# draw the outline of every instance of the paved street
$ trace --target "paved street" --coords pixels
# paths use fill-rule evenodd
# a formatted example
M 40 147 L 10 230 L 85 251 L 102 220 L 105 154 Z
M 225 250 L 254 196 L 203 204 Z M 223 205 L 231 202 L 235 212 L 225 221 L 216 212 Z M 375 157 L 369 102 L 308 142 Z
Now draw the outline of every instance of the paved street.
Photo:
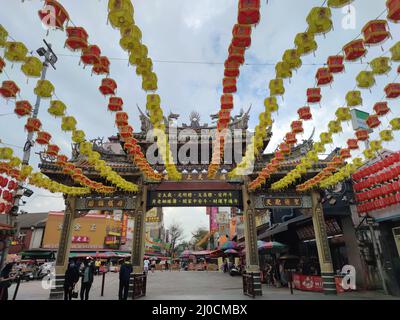
M 242 283 L 240 277 L 234 277 L 218 272 L 162 272 L 158 271 L 153 274 L 151 272 L 148 277 L 147 296 L 141 299 L 153 300 L 215 300 L 219 299 L 234 300 L 244 300 L 253 299 L 242 294 Z M 318 293 L 294 291 L 292 296 L 287 288 L 271 288 L 263 285 L 263 296 L 256 299 L 271 300 L 316 300 L 339 299 L 365 300 L 384 299 L 400 299 L 384 295 L 378 292 L 361 292 L 341 294 L 335 297 L 328 296 Z M 96 276 L 90 295 L 90 299 L 103 300 L 113 300 L 118 299 L 118 275 L 109 273 L 106 278 L 104 297 L 101 297 L 101 276 Z M 49 296 L 49 289 L 43 289 L 41 281 L 22 282 L 17 296 L 17 300 L 46 300 Z M 9 290 L 10 297 L 14 294 L 15 284 Z

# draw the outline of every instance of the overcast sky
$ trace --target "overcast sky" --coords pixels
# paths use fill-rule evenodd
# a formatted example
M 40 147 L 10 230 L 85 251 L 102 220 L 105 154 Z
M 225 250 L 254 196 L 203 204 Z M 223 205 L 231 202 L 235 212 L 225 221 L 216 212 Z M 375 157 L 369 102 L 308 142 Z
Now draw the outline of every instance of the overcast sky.
M 164 113 L 172 111 L 181 115 L 180 122 L 188 122 L 190 111 L 195 110 L 201 114 L 201 123 L 210 121 L 209 115 L 218 111 L 224 67 L 223 63 L 227 56 L 227 49 L 232 38 L 231 31 L 237 17 L 237 0 L 138 0 L 133 2 L 135 9 L 135 22 L 143 32 L 143 43 L 147 45 L 150 57 L 154 60 L 171 62 L 154 62 L 154 70 L 158 76 L 158 84 Z M 102 77 L 91 76 L 90 68 L 84 69 L 79 64 L 79 56 L 64 48 L 65 34 L 61 31 L 47 31 L 43 29 L 37 14 L 43 3 L 37 0 L 1 0 L 0 21 L 14 39 L 24 42 L 32 51 L 41 46 L 43 37 L 50 42 L 59 57 L 56 70 L 49 69 L 48 78 L 55 84 L 57 97 L 68 105 L 69 114 L 75 116 L 78 121 L 78 127 L 86 132 L 88 138 L 107 137 L 116 133 L 112 115 L 106 111 L 107 101 L 99 94 L 98 87 Z M 306 30 L 306 16 L 312 7 L 321 5 L 322 0 L 271 0 L 262 2 L 261 21 L 253 32 L 251 48 L 246 52 L 246 63 L 263 65 L 242 66 L 235 101 L 234 113 L 253 104 L 250 122 L 252 129 L 257 123 L 259 113 L 263 111 L 263 102 L 266 96 L 269 81 L 275 77 L 274 64 L 280 60 L 284 51 L 294 47 L 293 41 L 296 34 Z M 273 151 L 290 127 L 290 122 L 297 117 L 297 109 L 305 104 L 305 89 L 314 86 L 317 66 L 309 64 L 323 64 L 329 55 L 337 54 L 343 46 L 360 34 L 360 30 L 368 21 L 377 17 L 385 8 L 385 0 L 356 0 L 354 4 L 356 17 L 355 29 L 343 29 L 342 23 L 348 10 L 332 9 L 335 30 L 324 36 L 317 36 L 319 48 L 315 55 L 309 55 L 303 58 L 304 65 L 286 84 L 285 100 L 279 99 L 281 109 L 274 119 L 273 137 L 267 151 Z M 145 106 L 145 93 L 141 88 L 141 80 L 127 62 L 127 54 L 119 47 L 119 32 L 107 24 L 107 0 L 63 0 L 62 3 L 68 11 L 74 24 L 85 28 L 89 34 L 89 42 L 100 46 L 102 54 L 112 58 L 111 75 L 119 84 L 118 93 L 125 100 L 125 111 L 129 112 L 130 122 L 137 128 L 141 128 L 136 105 Z M 322 105 L 313 107 L 314 120 L 305 124 L 304 138 L 308 138 L 315 125 L 317 134 L 327 129 L 327 120 L 333 120 L 336 108 L 344 104 L 346 92 L 353 89 L 357 73 L 367 66 L 356 63 L 346 65 L 346 72 L 335 76 L 335 81 L 331 87 L 324 87 Z M 0 116 L 1 138 L 3 142 L 22 147 L 26 136 L 24 129 L 25 120 L 19 119 L 14 115 Z M 53 134 L 53 139 L 61 148 L 63 153 L 70 154 L 70 135 L 62 132 L 59 123 L 47 114 L 48 101 L 43 102 L 40 113 L 43 128 Z M 63 209 L 62 198 L 35 189 L 35 195 L 29 200 L 25 210 L 32 212 Z M 398 65 L 394 63 L 392 72 L 387 76 L 376 77 L 377 83 L 371 90 L 363 90 L 364 104 L 362 110 L 371 111 L 374 104 L 382 99 L 384 86 L 394 79 Z M 21 97 L 34 103 L 33 87 L 36 81 L 32 80 L 28 82 L 19 70 L 20 66 L 8 63 L 7 74 L 21 87 Z M 179 210 L 183 225 L 189 230 L 208 223 L 205 214 L 191 216 L 191 212 L 205 212 L 204 209 Z M 353 136 L 351 125 L 343 124 L 344 133 L 336 137 L 333 146 L 342 146 L 347 139 Z M 390 28 L 393 38 L 382 45 L 386 52 L 399 39 L 400 26 L 390 23 Z M 391 101 L 392 112 L 383 122 L 382 129 L 387 126 L 388 119 L 400 115 L 399 101 Z M 14 103 L 0 99 L 0 113 L 5 114 L 13 112 Z M 370 48 L 365 63 L 382 54 L 381 46 Z M 393 149 L 398 149 L 399 134 L 395 134 L 397 141 L 386 146 Z M 37 169 L 38 157 L 35 153 L 31 159 Z M 172 61 L 187 62 L 191 61 L 208 63 L 172 63 Z M 17 155 L 22 156 L 22 150 L 15 148 Z M 2 74 L 0 80 L 7 80 L 6 75 Z M 40 147 L 36 145 L 34 152 L 40 151 Z

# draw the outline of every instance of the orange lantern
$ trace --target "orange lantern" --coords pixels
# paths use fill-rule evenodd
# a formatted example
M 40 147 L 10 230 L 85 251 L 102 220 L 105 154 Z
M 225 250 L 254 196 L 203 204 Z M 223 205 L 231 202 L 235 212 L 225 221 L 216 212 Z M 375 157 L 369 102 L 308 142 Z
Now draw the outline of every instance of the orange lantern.
M 124 144 L 124 148 L 128 150 L 134 150 L 135 147 L 139 145 L 136 144 L 136 139 L 132 138 L 134 137 L 130 137 L 126 139 L 125 138 Z
M 221 97 L 221 109 L 225 110 L 229 110 L 233 109 L 234 104 L 233 101 L 233 95 L 231 94 L 223 94 Z
M 46 152 L 48 155 L 53 156 L 57 156 L 59 151 L 60 151 L 60 148 L 56 145 L 48 145 Z
M 110 97 L 108 106 L 108 110 L 112 112 L 116 112 L 124 110 L 123 109 L 123 99 L 119 97 Z
M 61 166 L 64 166 L 68 161 L 68 160 L 67 156 L 63 155 L 57 155 L 57 159 L 56 163 Z
M 366 24 L 362 30 L 364 37 L 364 44 L 369 45 L 379 44 L 380 43 L 387 39 L 390 35 L 390 34 L 387 29 L 387 24 L 386 20 L 372 20 Z
M 281 143 L 279 146 L 280 151 L 284 154 L 290 154 L 291 148 L 290 150 L 290 146 L 286 143 Z
M 52 136 L 47 132 L 43 131 L 41 131 L 37 133 L 37 135 L 36 142 L 41 145 L 45 145 L 49 144 L 50 141 Z
M 225 63 L 225 67 L 224 74 L 225 77 L 238 77 L 240 73 L 239 67 L 240 69 L 240 64 L 236 61 L 228 61 L 228 59 Z
M 400 20 L 400 1 L 398 0 L 387 0 L 386 5 L 388 9 L 388 16 L 387 14 L 388 19 L 393 21 L 395 22 L 399 22 Z
M 365 55 L 367 51 L 364 46 L 364 41 L 360 39 L 352 41 L 343 47 L 343 51 L 345 52 L 345 56 L 346 60 L 351 61 L 357 60 Z
M 285 142 L 290 145 L 293 145 L 297 143 L 297 141 L 296 134 L 291 132 L 290 132 L 286 134 L 285 138 Z
M 109 78 L 104 78 L 100 87 L 99 88 L 100 92 L 104 95 L 114 95 L 117 88 L 117 84 L 113 79 Z
M 125 126 L 119 127 L 119 131 L 122 138 L 125 139 L 131 137 L 132 137 L 133 133 L 133 129 L 132 126 L 129 125 Z
M 341 149 L 340 152 L 340 157 L 343 159 L 351 158 L 351 156 L 350 149 L 344 148 L 346 149 Z
M 317 80 L 317 84 L 318 86 L 330 84 L 333 80 L 333 76 L 330 72 L 328 68 L 319 68 L 316 75 Z
M 49 27 L 55 27 L 59 29 L 64 29 L 64 24 L 69 20 L 69 16 L 67 11 L 66 10 L 58 1 L 52 0 L 45 0 L 45 5 L 43 9 L 38 12 L 38 14 L 43 24 L 47 25 Z M 50 11 L 48 7 L 52 7 L 54 11 Z M 55 23 L 55 25 L 52 24 Z
M 224 78 L 223 81 L 223 93 L 233 93 L 237 92 L 236 79 L 236 78 L 231 77 L 229 78 Z
M 256 24 L 259 22 L 260 18 L 260 0 L 241 0 L 239 1 L 238 18 L 238 23 L 243 24 Z
M 100 59 L 99 63 L 94 64 L 92 71 L 94 73 L 99 75 L 102 74 L 109 74 L 109 70 L 110 62 L 108 58 L 104 56 L 103 55 Z
M 16 98 L 17 93 L 21 90 L 19 88 L 14 81 L 4 81 L 3 80 L 2 85 L 0 88 L 0 93 L 3 97 L 7 99 L 12 98 Z
M 88 45 L 88 35 L 85 29 L 81 27 L 67 27 L 66 29 L 67 37 L 68 37 L 65 43 L 65 46 L 69 48 L 69 49 L 73 51 L 77 50 L 81 50 L 87 47 Z
M 351 150 L 355 150 L 359 149 L 358 142 L 358 140 L 356 139 L 348 139 L 347 142 L 348 148 Z
M 219 122 L 222 123 L 229 123 L 230 119 L 231 119 L 230 116 L 230 111 L 232 110 L 221 110 L 219 113 Z
M 4 68 L 6 65 L 6 64 L 3 58 L 1 56 L 0 58 L 0 73 L 2 73 Z
M 343 71 L 345 67 L 343 63 L 344 59 L 345 58 L 341 55 L 336 55 L 338 56 L 330 56 L 327 61 L 328 67 L 329 72 L 334 73 L 339 73 Z
M 381 124 L 381 122 L 378 117 L 377 115 L 371 115 L 368 117 L 366 122 L 369 128 L 373 129 L 377 127 Z
M 375 104 L 373 110 L 374 108 L 375 113 L 379 116 L 383 116 L 387 114 L 390 110 L 387 102 L 380 102 Z
M 101 52 L 100 48 L 96 45 L 90 45 L 87 47 L 82 49 L 81 61 L 86 65 L 94 65 L 100 62 L 100 58 Z
M 78 168 L 75 168 L 73 171 L 72 178 L 76 181 L 81 181 L 85 183 L 90 181 L 86 181 L 87 180 L 83 178 L 85 178 L 83 174 L 82 169 Z M 85 181 L 83 181 L 84 179 Z
M 358 130 L 357 129 L 356 133 L 355 133 L 358 140 L 359 141 L 367 141 L 369 138 L 369 134 L 368 130 L 362 129 Z
M 117 127 L 127 126 L 128 124 L 128 114 L 125 112 L 117 112 L 115 118 L 117 120 L 115 120 Z
M 236 62 L 241 65 L 242 64 L 243 64 L 245 60 L 244 55 L 245 57 L 245 51 L 246 49 L 242 47 L 236 47 L 231 44 L 229 47 L 228 51 L 229 53 L 227 61 L 232 62 Z
M 291 126 L 292 132 L 297 134 L 302 133 L 304 132 L 303 125 L 302 121 L 296 120 L 291 123 Z
M 63 169 L 63 173 L 68 174 L 69 174 L 69 175 L 74 173 L 75 165 L 71 163 L 68 163 L 68 162 L 64 165 Z
M 40 120 L 36 118 L 28 118 L 26 123 L 25 128 L 28 132 L 36 132 L 40 130 L 41 126 L 42 125 Z
M 298 109 L 299 119 L 306 121 L 312 119 L 312 115 L 310 109 L 310 107 L 306 106 Z
M 320 102 L 322 97 L 321 94 L 321 89 L 319 88 L 309 88 L 311 89 L 307 89 L 307 102 L 310 103 L 318 103 Z
M 392 99 L 397 98 L 400 96 L 400 83 L 389 83 L 385 88 L 386 96 L 388 99 Z
M 285 159 L 284 154 L 282 151 L 276 151 L 275 154 L 275 159 L 277 159 L 279 161 L 283 161 Z
M 17 101 L 15 105 L 14 113 L 21 117 L 26 116 L 31 114 L 33 108 L 30 103 L 31 102 L 27 101 L 23 100 L 24 101 Z
M 236 47 L 241 47 L 245 48 L 250 46 L 251 44 L 251 34 L 252 30 L 251 26 L 239 24 L 236 24 L 233 29 L 233 34 L 232 45 Z

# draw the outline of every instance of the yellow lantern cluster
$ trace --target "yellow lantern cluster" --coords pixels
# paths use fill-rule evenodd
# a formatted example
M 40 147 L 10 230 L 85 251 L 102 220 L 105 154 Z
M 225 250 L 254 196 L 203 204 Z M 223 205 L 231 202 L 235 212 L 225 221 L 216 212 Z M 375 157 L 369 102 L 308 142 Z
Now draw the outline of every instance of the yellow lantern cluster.
M 132 4 L 130 0 L 110 0 L 108 4 L 108 12 L 109 10 L 108 19 L 109 21 L 114 28 L 121 28 L 130 25 L 134 23 L 133 17 L 134 9 Z
M 370 64 L 373 74 L 378 75 L 383 75 L 388 73 L 391 69 L 390 62 L 390 58 L 386 57 L 378 57 L 380 58 L 376 58 L 371 61 Z
M 61 193 L 69 195 L 78 196 L 82 196 L 90 193 L 90 189 L 88 188 L 72 187 L 66 186 L 57 182 L 53 181 L 41 173 L 33 173 L 29 178 L 29 183 L 37 187 L 46 189 L 53 193 Z
M 371 71 L 361 71 L 358 75 L 356 79 L 358 87 L 366 89 L 371 88 L 375 83 L 374 73 Z
M 309 27 L 308 32 L 310 32 L 314 34 L 324 34 L 328 32 L 333 28 L 333 24 L 331 18 L 331 11 L 329 8 L 323 7 L 315 7 L 314 9 L 313 7 L 307 18 L 307 22 Z
M 361 94 L 361 91 L 350 91 L 346 94 L 346 98 L 347 106 L 350 107 L 355 107 L 361 105 L 362 105 L 363 102 Z
M 6 42 L 5 46 L 5 50 L 4 57 L 8 60 L 12 62 L 24 62 L 26 58 L 28 51 L 27 47 L 21 42 Z
M 37 84 L 34 90 L 34 93 L 42 98 L 51 98 L 53 94 L 55 89 L 52 83 L 48 80 L 38 80 Z
M 42 62 L 36 57 L 27 57 L 24 63 L 21 67 L 21 71 L 28 77 L 40 77 L 42 72 L 43 66 Z
M 63 117 L 65 116 L 66 106 L 62 101 L 57 100 L 53 100 L 51 101 L 50 102 L 50 106 L 48 109 L 48 113 L 56 117 Z
M 6 29 L 0 24 L 0 47 L 5 47 L 7 41 L 8 33 Z

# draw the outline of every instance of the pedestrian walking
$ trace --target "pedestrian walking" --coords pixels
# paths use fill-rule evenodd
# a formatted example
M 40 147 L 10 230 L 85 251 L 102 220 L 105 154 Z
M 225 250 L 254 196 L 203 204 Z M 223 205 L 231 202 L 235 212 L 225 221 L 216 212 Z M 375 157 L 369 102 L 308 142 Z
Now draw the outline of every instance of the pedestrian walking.
M 145 259 L 144 262 L 144 271 L 147 276 L 147 274 L 149 269 L 150 261 L 147 259 Z
M 66 269 L 64 284 L 64 300 L 72 300 L 73 296 L 73 291 L 77 282 L 79 281 L 79 270 L 73 261 L 69 264 L 67 271 Z
M 151 262 L 151 270 L 153 274 L 156 268 L 156 261 L 154 258 Z
M 14 278 L 9 276 L 11 275 L 10 274 L 14 265 L 14 262 L 9 262 L 11 263 L 6 264 L 0 274 L 0 301 L 8 300 L 8 289 L 11 285 L 12 281 Z
M 168 271 L 169 269 L 169 263 L 167 259 L 165 262 L 165 271 Z
M 127 300 L 128 295 L 129 287 L 130 276 L 133 270 L 132 264 L 131 264 L 129 260 L 126 260 L 122 265 L 120 269 L 119 276 L 119 300 Z
M 81 280 L 80 299 L 82 300 L 88 300 L 89 298 L 89 293 L 93 282 L 94 268 L 93 264 L 90 260 L 90 258 L 87 258 L 84 262 L 84 266 L 82 272 L 81 271 L 82 282 Z

